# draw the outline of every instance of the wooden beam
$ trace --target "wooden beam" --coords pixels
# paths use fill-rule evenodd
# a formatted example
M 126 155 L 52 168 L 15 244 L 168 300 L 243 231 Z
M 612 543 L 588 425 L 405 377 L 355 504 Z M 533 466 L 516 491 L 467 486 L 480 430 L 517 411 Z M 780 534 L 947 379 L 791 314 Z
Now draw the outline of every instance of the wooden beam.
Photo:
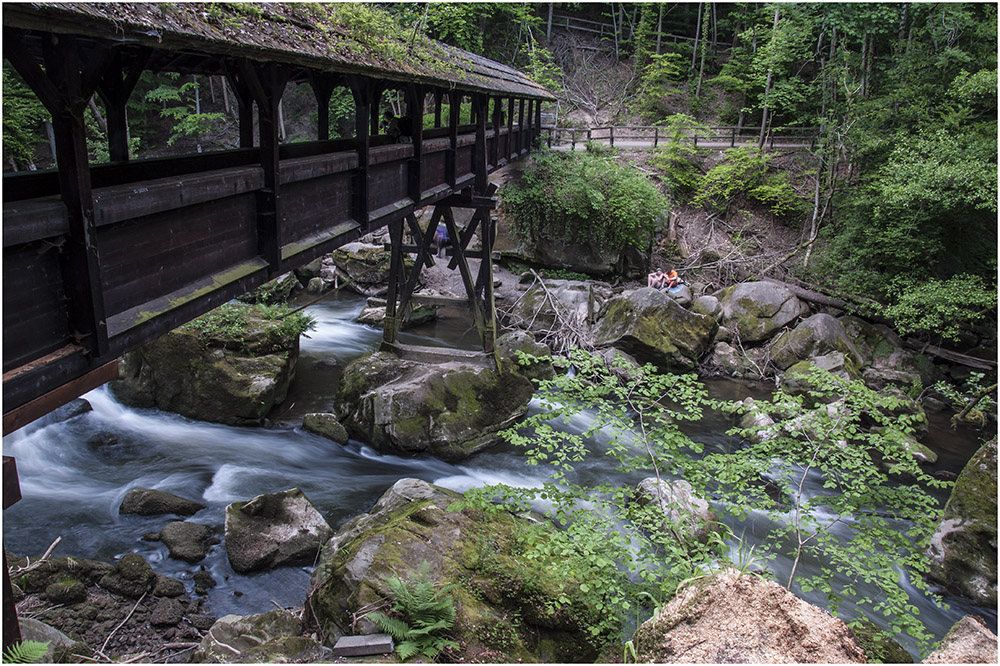
M 403 254 L 402 250 L 403 228 L 403 222 L 400 218 L 389 223 L 388 228 L 391 242 L 389 274 L 388 279 L 388 289 L 386 297 L 386 311 L 383 323 L 383 341 L 387 343 L 395 342 L 402 322 L 397 307 L 397 301 L 402 280 Z
M 486 138 L 486 129 L 487 97 L 481 93 L 475 93 L 473 97 L 473 109 L 476 118 L 475 125 L 475 141 L 473 153 L 474 193 L 482 193 L 488 184 L 488 160 Z
M 407 110 L 407 115 L 411 123 L 411 139 L 413 147 L 413 153 L 407 164 L 408 190 L 409 197 L 415 202 L 420 202 L 422 190 L 421 188 L 423 161 L 423 107 L 426 94 L 426 88 L 418 84 L 411 84 L 406 88 Z
M 13 457 L 4 455 L 2 459 L 2 474 L 3 492 L 2 508 L 6 509 L 21 500 L 21 494 L 17 472 L 15 459 Z
M 371 163 L 369 121 L 370 109 L 373 103 L 374 89 L 369 78 L 358 75 L 351 75 L 348 80 L 355 103 L 355 122 L 356 144 L 355 148 L 358 158 L 358 166 L 353 177 L 352 190 L 352 213 L 355 220 L 361 224 L 367 231 L 369 207 L 368 199 L 369 183 L 368 175 Z
M 472 310 L 474 322 L 482 338 L 485 333 L 485 324 L 484 315 L 476 297 L 474 285 L 469 267 L 464 254 L 464 249 L 461 244 L 455 242 L 452 246 L 455 252 L 455 257 Z M 460 238 L 451 207 L 439 206 L 438 210 L 443 210 L 443 215 L 448 229 L 449 237 L 456 240 Z
M 102 385 L 118 377 L 118 359 L 102 365 L 98 368 L 20 406 L 3 415 L 3 436 L 15 431 L 89 391 Z
M 105 105 L 107 115 L 109 154 L 111 162 L 121 162 L 129 160 L 126 104 L 152 54 L 152 49 L 142 48 L 138 51 L 134 60 L 126 67 L 124 63 L 124 51 L 120 47 L 113 50 L 111 63 L 98 82 L 97 91 Z
M 453 90 L 448 92 L 449 100 L 449 148 L 446 155 L 445 178 L 447 184 L 454 189 L 457 183 L 457 151 L 458 131 L 460 119 L 461 105 L 462 95 Z

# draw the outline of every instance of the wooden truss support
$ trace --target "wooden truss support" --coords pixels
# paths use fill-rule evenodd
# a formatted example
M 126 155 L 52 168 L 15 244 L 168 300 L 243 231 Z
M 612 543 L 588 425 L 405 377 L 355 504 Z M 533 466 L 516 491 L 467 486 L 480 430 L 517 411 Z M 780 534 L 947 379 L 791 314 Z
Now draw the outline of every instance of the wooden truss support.
M 96 244 L 97 233 L 85 131 L 84 112 L 112 58 L 112 49 L 99 46 L 85 64 L 77 46 L 76 38 L 71 36 L 51 37 L 43 40 L 44 71 L 25 48 L 23 33 L 4 28 L 4 54 L 50 113 L 54 129 L 60 193 L 67 212 L 68 230 L 66 246 L 62 252 L 62 276 L 67 302 L 67 311 L 74 336 L 92 358 L 104 356 L 109 350 L 104 300 L 101 284 L 101 266 Z
M 4 547 L 4 560 L 3 564 L 4 572 L 3 605 L 2 617 L 3 631 L 3 648 L 5 652 L 10 645 L 21 641 L 18 621 L 12 586 L 10 581 L 8 564 L 6 558 L 6 550 Z M 2 475 L 3 497 L 2 508 L 6 509 L 21 499 L 18 477 L 14 458 L 9 456 L 3 456 L 2 463 Z
M 448 203 L 437 204 L 426 229 L 420 229 L 415 217 L 411 214 L 406 219 L 416 245 L 403 245 L 403 221 L 390 224 L 390 271 L 383 339 L 388 344 L 395 343 L 400 329 L 412 304 L 422 298 L 414 293 L 422 267 L 434 265 L 432 246 L 437 227 L 443 221 L 452 240 L 452 257 L 448 267 L 459 270 L 465 290 L 467 302 L 485 351 L 491 354 L 494 349 L 497 329 L 493 285 L 492 250 L 495 239 L 495 226 L 490 213 L 496 206 L 492 197 L 498 187 L 491 183 L 487 188 L 485 197 L 477 197 L 473 206 L 461 199 L 449 198 Z M 453 211 L 455 207 L 474 208 L 474 213 L 465 228 L 459 230 Z M 412 250 L 416 255 L 413 267 L 406 275 L 402 254 Z M 478 272 L 474 277 L 467 260 L 472 254 L 482 257 Z M 482 244 L 482 251 L 471 252 L 467 249 L 477 230 Z
M 129 160 L 126 104 L 152 54 L 152 50 L 148 48 L 141 48 L 130 65 L 125 66 L 123 50 L 115 49 L 112 56 L 112 65 L 98 83 L 97 91 L 105 105 L 107 120 L 109 155 L 111 161 L 125 161 Z

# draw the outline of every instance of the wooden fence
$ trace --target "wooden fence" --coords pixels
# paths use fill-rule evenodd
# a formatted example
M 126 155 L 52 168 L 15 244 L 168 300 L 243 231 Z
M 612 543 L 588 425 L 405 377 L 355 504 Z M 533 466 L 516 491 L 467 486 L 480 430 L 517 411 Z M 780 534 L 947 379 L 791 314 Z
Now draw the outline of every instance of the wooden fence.
M 588 143 L 615 146 L 624 149 L 654 149 L 673 135 L 665 128 L 657 126 L 603 126 L 594 128 L 543 127 L 542 131 L 547 134 L 547 143 L 550 148 L 564 146 L 576 151 L 578 143 L 586 145 Z M 754 145 L 759 144 L 759 128 L 727 126 L 709 128 L 705 131 L 686 132 L 682 135 L 692 142 L 695 147 L 720 148 Z M 764 145 L 768 149 L 814 149 L 820 132 L 814 128 L 782 128 L 772 130 L 766 135 Z

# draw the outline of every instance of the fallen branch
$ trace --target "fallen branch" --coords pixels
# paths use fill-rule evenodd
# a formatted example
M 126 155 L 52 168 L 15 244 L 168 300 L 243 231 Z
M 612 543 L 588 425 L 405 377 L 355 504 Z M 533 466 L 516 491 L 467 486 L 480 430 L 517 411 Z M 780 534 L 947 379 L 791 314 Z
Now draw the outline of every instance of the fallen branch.
M 974 357 L 938 347 L 929 344 L 923 345 L 913 340 L 908 339 L 903 343 L 908 348 L 968 367 L 988 371 L 996 370 L 998 362 Z
M 103 656 L 108 643 L 110 640 L 121 627 L 124 626 L 134 613 L 138 606 L 143 600 L 147 594 L 145 591 L 128 614 L 123 620 L 106 638 L 101 648 L 97 652 Z
M 61 536 L 58 536 L 47 549 L 41 557 L 34 562 L 9 572 L 11 577 L 22 575 L 30 572 L 41 566 L 41 564 L 47 560 L 56 547 L 61 541 Z
M 997 390 L 998 386 L 996 383 L 991 386 L 984 389 L 974 396 L 970 400 L 963 410 L 953 417 L 952 422 L 953 426 L 957 422 L 962 422 L 971 410 L 976 407 L 982 399 L 993 393 Z

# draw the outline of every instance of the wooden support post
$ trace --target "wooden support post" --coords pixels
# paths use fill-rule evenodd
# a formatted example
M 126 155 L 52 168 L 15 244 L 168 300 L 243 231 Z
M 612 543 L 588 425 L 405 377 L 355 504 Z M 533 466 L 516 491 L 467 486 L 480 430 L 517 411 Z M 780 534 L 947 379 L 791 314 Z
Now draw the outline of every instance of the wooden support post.
M 253 108 L 254 98 L 239 67 L 227 61 L 223 66 L 226 78 L 232 87 L 237 99 L 239 134 L 239 148 L 252 148 L 254 143 L 253 126 Z
M 109 152 L 110 161 L 125 161 L 129 159 L 126 104 L 140 77 L 152 53 L 151 49 L 141 48 L 130 65 L 125 66 L 122 49 L 118 48 L 113 52 L 111 65 L 98 83 L 97 92 L 106 106 Z
M 655 149 L 658 145 L 658 141 L 659 137 L 658 127 L 654 127 L 654 147 Z
M 243 77 L 258 106 L 259 126 L 260 161 L 264 178 L 263 188 L 257 192 L 257 231 L 258 253 L 268 264 L 268 275 L 271 279 L 282 273 L 281 258 L 281 224 L 282 216 L 280 200 L 279 161 L 279 129 L 278 106 L 290 75 L 290 70 L 275 63 L 259 64 L 244 60 L 239 63 Z
M 501 152 L 500 147 L 501 136 L 500 129 L 502 122 L 501 97 L 494 97 L 492 104 L 492 118 L 491 120 L 493 128 L 493 144 L 490 150 L 489 159 L 489 163 L 495 169 L 499 166 Z
M 109 349 L 99 253 L 85 131 L 84 113 L 89 100 L 95 92 L 99 78 L 111 61 L 111 48 L 98 45 L 84 66 L 74 36 L 49 36 L 43 39 L 44 72 L 25 47 L 22 32 L 4 28 L 4 54 L 52 116 L 56 150 L 60 194 L 66 208 L 68 225 L 67 242 L 62 253 L 62 279 L 66 296 L 66 306 L 71 334 L 92 358 L 108 354 Z
M 506 158 L 508 161 L 516 157 L 516 152 L 514 149 L 514 135 L 513 130 L 514 108 L 514 98 L 509 96 L 508 100 L 507 123 L 507 137 L 505 147 Z
M 356 143 L 355 149 L 358 156 L 358 167 L 354 174 L 352 190 L 353 194 L 352 207 L 352 214 L 356 222 L 367 232 L 369 207 L 368 200 L 368 175 L 370 164 L 370 144 L 369 123 L 370 109 L 372 104 L 373 88 L 371 80 L 366 77 L 351 75 L 349 81 L 356 108 L 355 113 Z
M 440 89 L 434 89 L 434 127 L 436 128 L 441 127 L 442 113 L 442 107 L 443 91 Z
M 448 92 L 449 100 L 449 148 L 446 156 L 445 173 L 445 178 L 448 185 L 455 189 L 457 181 L 457 149 L 458 129 L 460 121 L 461 106 L 462 94 L 453 90 Z
M 426 88 L 418 84 L 410 84 L 406 89 L 407 103 L 407 115 L 410 119 L 412 130 L 411 139 L 413 147 L 413 153 L 408 163 L 407 171 L 408 181 L 408 193 L 415 205 L 419 205 L 422 196 L 423 134 L 423 105 L 426 93 Z
M 339 77 L 325 73 L 309 70 L 308 75 L 310 85 L 317 102 L 317 139 L 321 141 L 329 140 L 329 103 L 333 91 L 339 83 Z
M 474 190 L 478 194 L 484 191 L 488 183 L 488 175 L 486 133 L 486 109 L 488 97 L 481 93 L 475 93 L 472 98 L 473 108 L 476 120 L 475 131 L 475 142 L 473 154 L 474 184 Z
M 21 641 L 21 638 L 11 582 L 9 576 L 9 569 L 6 557 L 6 550 L 4 547 L 4 559 L 3 563 L 4 573 L 3 604 L 2 618 L 3 626 L 3 648 L 4 652 L 13 644 Z M 18 480 L 15 459 L 9 456 L 3 456 L 2 463 L 2 479 L 3 489 L 2 508 L 6 509 L 21 499 L 21 495 Z
M 525 140 L 525 128 L 524 124 L 525 110 L 525 104 L 526 100 L 522 98 L 518 100 L 518 130 L 517 153 L 520 155 L 524 150 L 527 144 Z
M 532 112 L 534 100 L 527 100 L 526 117 L 526 122 L 523 149 L 527 151 L 531 150 L 533 137 L 532 122 L 534 117 Z
M 390 253 L 390 262 L 388 282 L 388 289 L 386 297 L 386 311 L 383 328 L 383 341 L 387 343 L 395 342 L 402 322 L 401 311 L 396 307 L 402 280 L 403 257 L 402 253 L 403 237 L 403 220 L 393 220 L 388 226 L 391 246 Z
M 535 100 L 535 128 L 536 136 L 540 136 L 542 126 L 541 117 L 541 100 Z M 531 145 L 535 145 L 534 140 Z
M 474 323 L 479 333 L 481 338 L 485 338 L 485 317 L 476 295 L 475 285 L 464 253 L 464 248 L 456 242 L 452 245 L 463 282 L 473 315 Z M 449 206 L 437 206 L 443 209 L 443 214 L 450 238 L 458 240 L 460 236 L 454 218 L 453 209 Z

